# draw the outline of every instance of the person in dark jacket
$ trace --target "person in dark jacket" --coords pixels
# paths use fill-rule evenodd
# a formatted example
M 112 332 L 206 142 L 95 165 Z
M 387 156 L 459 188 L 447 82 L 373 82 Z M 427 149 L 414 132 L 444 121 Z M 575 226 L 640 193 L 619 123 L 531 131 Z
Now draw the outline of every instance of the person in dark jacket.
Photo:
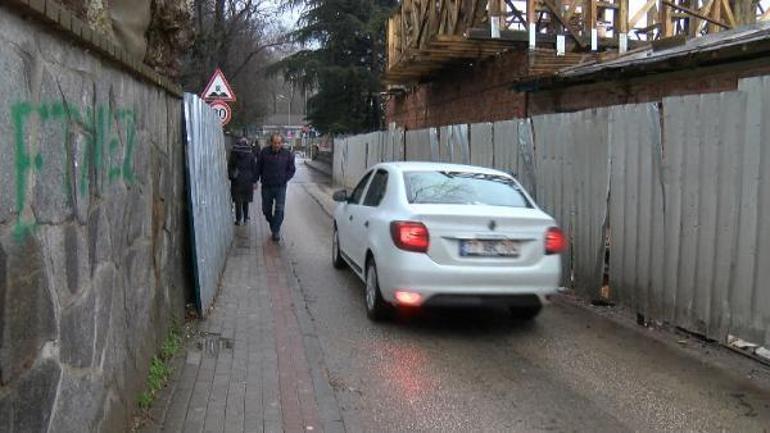
M 287 183 L 294 175 L 296 170 L 293 153 L 283 147 L 283 138 L 277 134 L 272 134 L 269 145 L 260 151 L 257 163 L 257 171 L 262 184 L 261 192 L 263 213 L 270 226 L 273 241 L 280 241 L 280 231 L 284 216 Z
M 253 201 L 254 188 L 258 178 L 257 168 L 256 163 L 252 149 L 247 139 L 241 137 L 232 148 L 228 163 L 228 172 L 231 182 L 231 194 L 236 210 L 236 225 L 249 220 L 249 203 Z

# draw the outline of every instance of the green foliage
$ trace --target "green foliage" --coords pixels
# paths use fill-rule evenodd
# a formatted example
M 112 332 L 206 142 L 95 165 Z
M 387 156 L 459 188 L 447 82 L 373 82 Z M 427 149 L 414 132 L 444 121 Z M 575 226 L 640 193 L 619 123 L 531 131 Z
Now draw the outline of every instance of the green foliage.
M 147 380 L 147 390 L 140 394 L 138 398 L 138 406 L 143 409 L 149 409 L 154 401 L 159 391 L 165 386 L 169 379 L 172 372 L 169 362 L 177 352 L 181 349 L 183 341 L 181 336 L 175 324 L 162 344 L 159 355 L 152 357 Z
M 160 356 L 162 360 L 168 361 L 177 353 L 180 348 L 182 343 L 182 339 L 180 335 L 174 330 L 172 330 L 166 340 L 163 344 L 161 348 Z
M 271 72 L 282 72 L 287 80 L 318 91 L 308 100 L 307 117 L 315 128 L 326 133 L 355 133 L 382 128 L 383 110 L 379 95 L 381 88 L 380 77 L 385 67 L 385 31 L 387 18 L 398 3 L 394 0 L 305 0 L 305 10 L 300 21 L 300 27 L 291 34 L 294 41 L 310 47 L 300 51 L 273 65 Z

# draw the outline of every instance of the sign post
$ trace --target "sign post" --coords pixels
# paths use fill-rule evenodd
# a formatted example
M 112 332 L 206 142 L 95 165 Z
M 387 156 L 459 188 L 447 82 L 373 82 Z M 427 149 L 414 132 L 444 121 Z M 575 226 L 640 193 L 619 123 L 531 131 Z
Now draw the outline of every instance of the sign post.
M 224 101 L 213 101 L 209 103 L 209 104 L 216 113 L 222 123 L 222 127 L 223 126 L 227 125 L 230 121 L 232 117 L 232 110 L 230 106 Z
M 216 112 L 223 126 L 227 125 L 230 121 L 232 117 L 232 109 L 226 102 L 237 102 L 237 98 L 221 69 L 217 68 L 210 79 L 208 84 L 202 93 L 201 96 Z

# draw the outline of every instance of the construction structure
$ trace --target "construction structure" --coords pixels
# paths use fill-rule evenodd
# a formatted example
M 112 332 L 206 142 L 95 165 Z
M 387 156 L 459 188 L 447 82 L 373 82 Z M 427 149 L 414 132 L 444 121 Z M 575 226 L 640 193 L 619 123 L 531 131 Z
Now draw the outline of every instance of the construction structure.
M 533 74 L 546 73 L 562 65 L 578 62 L 584 58 L 580 53 L 603 52 L 626 52 L 629 46 L 676 36 L 691 38 L 770 18 L 770 8 L 766 9 L 757 0 L 648 0 L 631 11 L 629 0 L 405 0 L 388 22 L 388 62 L 385 77 L 390 83 L 406 83 L 425 80 L 447 65 L 465 61 L 474 61 L 524 46 L 531 50 L 529 63 Z
M 388 56 L 384 79 L 387 85 L 387 122 L 410 129 L 464 122 L 495 121 L 513 117 L 527 117 L 527 89 L 519 83 L 538 83 L 569 68 L 601 64 L 634 55 L 683 45 L 686 41 L 770 19 L 770 0 L 418 0 L 404 0 L 388 21 L 387 49 Z

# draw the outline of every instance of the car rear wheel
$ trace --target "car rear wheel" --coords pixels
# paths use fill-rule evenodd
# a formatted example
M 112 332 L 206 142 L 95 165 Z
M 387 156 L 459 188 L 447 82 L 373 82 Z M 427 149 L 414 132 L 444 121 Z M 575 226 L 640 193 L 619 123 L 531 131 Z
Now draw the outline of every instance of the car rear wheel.
M 373 259 L 367 263 L 365 295 L 365 303 L 368 318 L 373 321 L 381 321 L 387 318 L 390 311 L 389 305 L 383 300 L 379 287 L 377 269 Z
M 345 267 L 345 263 L 342 257 L 340 248 L 339 239 L 339 233 L 335 225 L 333 236 L 332 247 L 332 263 L 334 268 L 338 269 L 342 269 Z
M 542 305 L 532 305 L 530 306 L 522 306 L 510 307 L 510 312 L 513 319 L 518 320 L 526 320 L 524 321 L 534 320 L 542 310 Z

